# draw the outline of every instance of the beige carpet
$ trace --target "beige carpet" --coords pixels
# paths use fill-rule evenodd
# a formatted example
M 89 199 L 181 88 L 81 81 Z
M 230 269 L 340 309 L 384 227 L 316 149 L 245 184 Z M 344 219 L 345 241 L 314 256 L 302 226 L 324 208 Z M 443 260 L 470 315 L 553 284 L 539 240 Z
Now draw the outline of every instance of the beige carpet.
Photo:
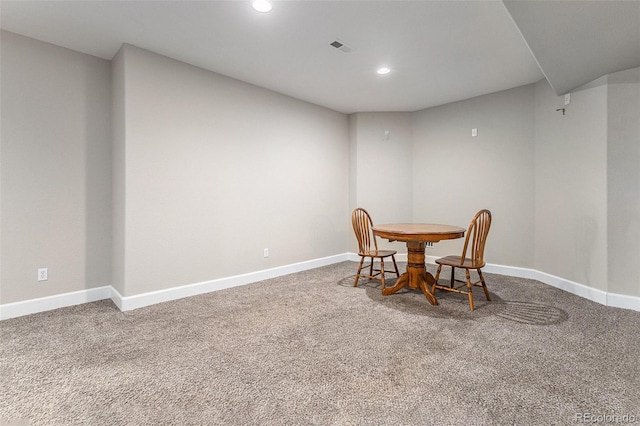
M 476 312 L 469 312 L 466 296 L 439 292 L 440 307 L 431 306 L 421 294 L 410 290 L 383 298 L 377 281 L 352 288 L 356 264 L 347 262 L 288 276 L 123 313 L 108 300 L 0 322 L 0 418 L 27 421 L 32 425 L 393 425 L 576 424 L 576 415 L 634 416 L 640 423 L 640 312 L 605 307 L 535 281 L 485 274 L 494 302 L 486 302 L 480 288 L 476 294 Z

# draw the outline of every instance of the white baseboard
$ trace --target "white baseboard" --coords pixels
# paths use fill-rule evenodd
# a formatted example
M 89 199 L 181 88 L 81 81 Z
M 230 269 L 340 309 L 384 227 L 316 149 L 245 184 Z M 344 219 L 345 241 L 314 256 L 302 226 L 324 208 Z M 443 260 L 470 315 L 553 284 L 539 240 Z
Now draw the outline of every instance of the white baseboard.
M 608 292 L 590 287 L 567 279 L 562 278 L 540 271 L 532 269 L 492 264 L 487 264 L 483 269 L 485 272 L 530 279 L 534 279 L 543 283 L 606 306 L 621 308 L 640 311 L 640 297 L 636 296 L 624 295 Z M 428 261 L 428 263 L 435 263 L 435 257 Z
M 608 306 L 639 311 L 640 311 L 640 297 L 629 296 L 627 295 L 622 295 L 614 293 L 607 293 L 606 304 Z
M 12 303 L 0 305 L 0 320 L 8 319 L 61 308 L 71 306 L 107 299 L 111 298 L 111 286 L 100 287 L 45 297 Z
M 123 296 L 114 287 L 108 286 L 57 295 L 7 304 L 0 305 L 0 320 L 7 319 L 100 300 L 111 299 L 122 312 L 151 305 L 242 285 L 329 265 L 349 260 L 349 252 L 337 255 L 331 256 L 296 263 L 259 271 L 192 284 L 131 296 Z
M 192 284 L 126 297 L 121 295 L 114 288 L 112 299 L 122 312 L 168 301 L 174 300 L 247 284 L 320 267 L 349 260 L 349 253 L 345 253 L 336 255 L 259 271 Z
M 176 287 L 132 296 L 122 296 L 113 286 L 107 286 L 1 305 L 0 306 L 0 320 L 8 319 L 70 306 L 107 299 L 111 299 L 122 312 L 155 304 L 238 286 L 346 261 L 359 261 L 360 257 L 354 253 L 344 253 L 338 255 L 330 256 L 254 272 Z M 489 273 L 533 279 L 607 306 L 615 307 L 640 311 L 640 297 L 616 294 L 603 291 L 532 269 L 492 264 L 487 264 L 483 270 Z M 407 254 L 396 254 L 396 261 L 407 261 Z M 437 257 L 427 255 L 425 259 L 427 263 L 434 264 Z
M 529 279 L 533 279 L 595 302 L 608 306 L 633 310 L 640 311 L 640 297 L 612 293 L 597 289 L 543 272 L 533 269 L 493 264 L 487 264 L 483 269 L 484 272 Z M 435 264 L 435 260 L 440 256 L 425 255 L 425 262 L 428 264 Z M 398 253 L 395 257 L 397 261 L 407 261 L 407 254 Z M 350 260 L 359 262 L 360 258 L 357 254 L 351 253 L 349 259 Z
M 538 276 L 536 278 L 537 280 L 549 285 L 566 291 L 576 295 L 593 301 L 605 305 L 607 304 L 607 292 L 602 290 L 595 289 L 584 285 L 543 272 L 537 271 Z

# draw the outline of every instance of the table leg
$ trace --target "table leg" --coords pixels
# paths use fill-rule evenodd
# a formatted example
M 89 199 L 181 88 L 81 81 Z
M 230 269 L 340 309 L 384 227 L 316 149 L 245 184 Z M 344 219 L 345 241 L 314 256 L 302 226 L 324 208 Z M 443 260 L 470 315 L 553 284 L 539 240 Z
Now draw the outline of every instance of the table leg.
M 391 295 L 407 285 L 413 289 L 420 289 L 428 300 L 433 305 L 438 305 L 437 300 L 429 289 L 435 282 L 434 278 L 430 273 L 426 271 L 425 262 L 425 253 L 424 255 L 425 246 L 425 242 L 407 242 L 408 254 L 408 258 L 407 271 L 397 281 L 395 285 L 382 291 L 382 295 Z
M 393 287 L 388 287 L 382 290 L 382 295 L 389 295 L 394 293 L 398 291 L 404 287 L 409 283 L 409 274 L 406 272 L 399 277 Z

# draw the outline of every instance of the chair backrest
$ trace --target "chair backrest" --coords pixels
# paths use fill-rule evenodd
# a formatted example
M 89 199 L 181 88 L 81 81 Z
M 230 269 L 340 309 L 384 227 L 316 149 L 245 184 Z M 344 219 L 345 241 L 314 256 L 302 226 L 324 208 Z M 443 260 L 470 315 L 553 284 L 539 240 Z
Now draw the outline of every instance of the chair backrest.
M 472 260 L 473 267 L 480 267 L 484 266 L 484 250 L 486 241 L 491 223 L 491 212 L 486 209 L 478 211 L 472 220 L 467 231 L 461 261 L 464 262 L 469 244 L 471 239 L 470 249 L 472 254 L 468 257 Z
M 375 251 L 377 251 L 377 242 L 375 238 L 372 234 L 371 228 L 373 223 L 369 214 L 364 208 L 356 208 L 352 213 L 352 224 L 359 246 L 359 253 L 362 254 L 371 252 L 372 244 Z

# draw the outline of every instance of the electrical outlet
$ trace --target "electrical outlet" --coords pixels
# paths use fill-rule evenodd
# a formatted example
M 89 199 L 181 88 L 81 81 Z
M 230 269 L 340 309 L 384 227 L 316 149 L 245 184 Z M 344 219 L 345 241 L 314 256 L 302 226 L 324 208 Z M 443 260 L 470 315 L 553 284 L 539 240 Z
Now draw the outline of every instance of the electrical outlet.
M 38 269 L 37 280 L 40 281 L 47 281 L 48 279 L 48 268 L 40 268 Z
M 565 106 L 570 104 L 571 100 L 571 96 L 570 93 L 568 93 L 564 95 L 564 104 Z
M 264 248 L 263 255 L 264 259 L 265 258 L 269 257 L 269 250 L 268 248 Z
M 472 128 L 471 135 L 473 137 L 477 137 L 478 133 L 478 129 L 476 128 Z
M 426 248 L 432 248 L 434 247 L 434 243 L 432 242 L 426 242 L 425 245 Z

